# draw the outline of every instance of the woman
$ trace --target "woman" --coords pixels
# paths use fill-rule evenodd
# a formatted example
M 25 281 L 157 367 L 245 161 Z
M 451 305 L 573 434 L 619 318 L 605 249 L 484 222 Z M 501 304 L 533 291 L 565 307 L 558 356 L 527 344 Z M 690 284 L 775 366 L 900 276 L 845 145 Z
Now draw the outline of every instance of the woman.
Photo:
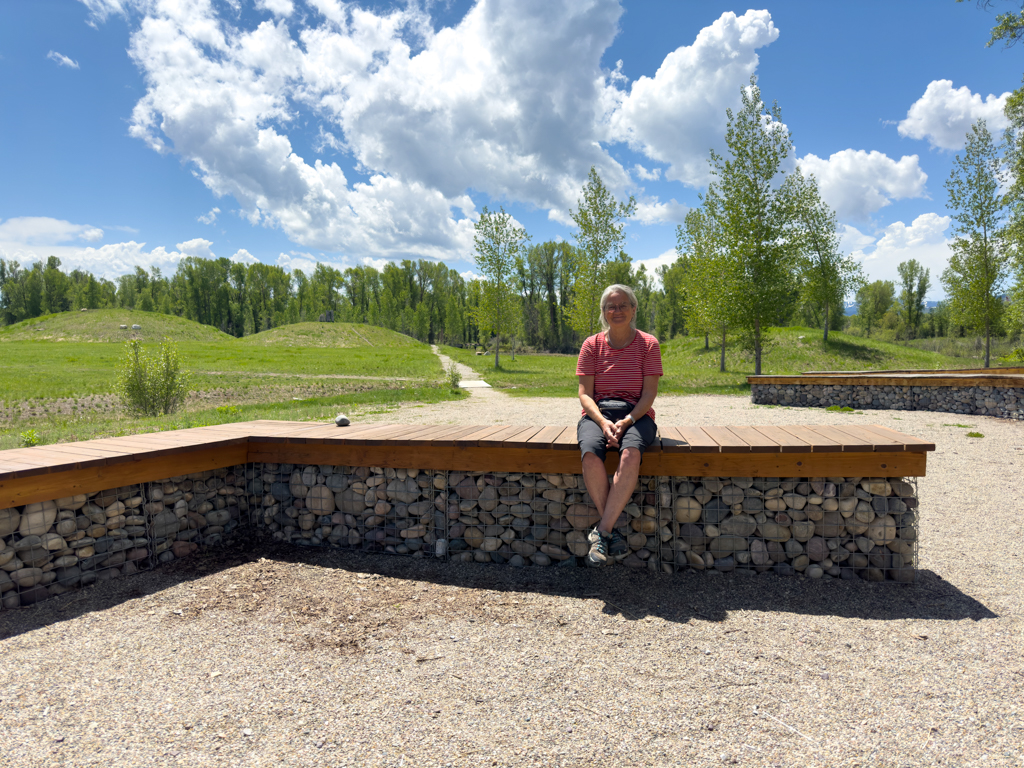
M 581 348 L 576 373 L 579 378 L 579 395 L 584 413 L 576 428 L 586 488 L 600 515 L 600 521 L 587 537 L 591 547 L 586 562 L 592 566 L 603 566 L 612 557 L 622 557 L 628 550 L 625 538 L 612 528 L 636 487 L 643 452 L 656 438 L 655 413 L 651 406 L 657 394 L 659 377 L 663 375 L 659 343 L 656 338 L 636 329 L 637 298 L 628 286 L 614 284 L 605 289 L 600 300 L 602 332 L 586 339 Z M 620 454 L 619 465 L 609 486 L 604 460 L 608 448 L 616 448 Z

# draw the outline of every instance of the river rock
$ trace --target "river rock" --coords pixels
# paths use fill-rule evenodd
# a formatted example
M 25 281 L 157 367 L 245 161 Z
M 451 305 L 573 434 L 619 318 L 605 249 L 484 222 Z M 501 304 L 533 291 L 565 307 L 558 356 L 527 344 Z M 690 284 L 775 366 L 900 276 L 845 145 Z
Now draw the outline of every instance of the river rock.
M 846 534 L 845 524 L 845 520 L 840 512 L 824 512 L 821 520 L 815 523 L 815 535 L 827 538 L 840 537 Z
M 752 516 L 745 514 L 739 514 L 727 518 L 720 526 L 720 530 L 723 535 L 729 535 L 742 537 L 746 537 L 752 535 L 757 527 L 757 523 Z
M 45 501 L 30 504 L 25 506 L 22 512 L 18 531 L 22 536 L 41 535 L 48 532 L 56 519 L 57 511 L 56 504 L 52 501 Z
M 675 520 L 679 523 L 696 523 L 700 518 L 702 511 L 702 505 L 694 497 L 677 497 L 672 504 Z
M 19 528 L 21 520 L 21 513 L 15 508 L 8 508 L 4 509 L 0 509 L 0 537 L 7 537 Z
M 792 534 L 789 526 L 781 525 L 772 521 L 767 521 L 759 526 L 761 536 L 766 540 L 776 542 L 785 542 L 789 540 Z
M 873 523 L 868 527 L 867 533 L 867 537 L 873 541 L 876 545 L 886 545 L 895 539 L 896 535 L 896 527 L 895 520 L 889 515 L 884 515 L 875 519 Z
M 806 552 L 810 560 L 816 562 L 820 562 L 826 559 L 829 555 L 830 551 L 826 542 L 823 538 L 816 536 L 809 539 L 806 544 Z
M 579 530 L 583 530 L 591 528 L 600 520 L 600 516 L 596 508 L 585 504 L 577 503 L 569 506 L 566 512 L 565 517 L 573 528 Z

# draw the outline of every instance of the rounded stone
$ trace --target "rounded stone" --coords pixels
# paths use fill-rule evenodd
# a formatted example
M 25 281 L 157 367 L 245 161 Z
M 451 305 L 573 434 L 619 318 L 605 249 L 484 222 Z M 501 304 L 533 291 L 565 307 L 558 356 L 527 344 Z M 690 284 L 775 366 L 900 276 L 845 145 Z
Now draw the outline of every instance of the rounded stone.
M 15 508 L 0 509 L 0 537 L 7 537 L 19 528 L 21 520 L 21 513 Z
M 744 537 L 752 535 L 757 527 L 757 523 L 752 516 L 745 514 L 739 514 L 727 518 L 720 526 L 720 530 L 723 535 L 730 535 Z
M 690 497 L 677 497 L 673 503 L 673 509 L 676 521 L 679 523 L 696 523 L 700 518 L 702 507 L 700 503 L 694 498 Z
M 56 519 L 57 511 L 56 504 L 52 501 L 45 501 L 30 504 L 25 506 L 22 512 L 18 531 L 22 536 L 41 535 L 48 532 Z
M 820 562 L 826 559 L 829 555 L 830 551 L 826 542 L 823 538 L 816 536 L 809 539 L 806 544 L 806 553 L 812 562 Z
M 889 515 L 885 515 L 876 518 L 874 522 L 869 526 L 866 535 L 870 539 L 877 545 L 886 545 L 895 539 L 896 535 L 896 525 L 894 519 Z
M 766 540 L 774 542 L 785 542 L 789 540 L 792 534 L 789 526 L 785 526 L 771 521 L 759 525 L 761 536 Z

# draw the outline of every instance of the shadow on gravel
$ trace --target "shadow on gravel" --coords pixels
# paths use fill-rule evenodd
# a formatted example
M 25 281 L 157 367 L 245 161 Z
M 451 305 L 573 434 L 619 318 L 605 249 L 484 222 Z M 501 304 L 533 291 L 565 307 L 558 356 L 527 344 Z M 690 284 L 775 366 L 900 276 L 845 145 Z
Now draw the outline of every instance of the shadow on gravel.
M 929 570 L 920 570 L 915 584 L 875 583 L 861 581 L 815 580 L 766 574 L 758 576 L 690 572 L 672 575 L 614 567 L 599 570 L 582 567 L 519 568 L 491 565 L 444 563 L 427 560 L 329 550 L 282 547 L 267 550 L 264 556 L 283 562 L 294 562 L 442 585 L 514 593 L 534 593 L 605 601 L 604 613 L 637 620 L 650 616 L 683 623 L 695 617 L 707 621 L 725 621 L 731 611 L 779 612 L 877 620 L 919 619 L 948 621 L 994 619 L 999 615 Z
M 915 584 L 805 579 L 765 574 L 760 576 L 686 573 L 671 575 L 614 567 L 597 570 L 580 567 L 524 568 L 455 563 L 335 550 L 267 545 L 257 546 L 242 554 L 236 550 L 201 554 L 132 577 L 104 582 L 24 608 L 0 611 L 0 641 L 157 593 L 184 583 L 265 558 L 281 564 L 294 563 L 439 585 L 513 593 L 529 593 L 604 601 L 603 613 L 637 621 L 651 615 L 672 622 L 725 621 L 733 611 L 778 612 L 883 621 L 909 619 L 948 621 L 994 619 L 998 615 L 933 572 L 921 569 Z

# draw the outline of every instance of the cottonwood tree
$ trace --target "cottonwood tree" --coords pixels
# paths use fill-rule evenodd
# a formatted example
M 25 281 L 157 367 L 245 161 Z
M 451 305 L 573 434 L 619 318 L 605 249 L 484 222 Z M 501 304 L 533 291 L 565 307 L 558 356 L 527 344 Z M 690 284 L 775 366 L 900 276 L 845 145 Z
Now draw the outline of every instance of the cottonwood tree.
M 860 288 L 856 295 L 858 306 L 858 314 L 860 323 L 865 327 L 866 335 L 870 337 L 872 326 L 878 324 L 893 305 L 895 298 L 895 284 L 891 281 L 878 280 Z
M 521 297 L 516 293 L 517 274 L 526 255 L 526 246 L 529 236 L 502 207 L 496 212 L 492 212 L 485 206 L 475 226 L 476 267 L 485 279 L 481 285 L 480 303 L 473 311 L 481 330 L 493 332 L 495 337 L 495 368 L 499 367 L 499 344 L 501 335 L 521 327 Z
M 1006 219 L 1006 201 L 1000 190 L 1008 182 L 1003 161 L 984 120 L 978 120 L 968 133 L 964 153 L 955 156 L 950 176 L 946 182 L 948 204 L 954 223 L 949 265 L 942 274 L 941 281 L 949 296 L 951 311 L 954 321 L 985 332 L 985 368 L 990 366 L 991 332 L 1003 312 L 1002 288 L 1009 274 L 1009 253 L 1003 235 Z
M 924 267 L 913 258 L 896 266 L 900 278 L 899 313 L 907 332 L 907 339 L 916 337 L 921 324 L 924 312 L 924 297 L 930 288 L 930 269 Z
M 722 249 L 733 264 L 730 271 L 736 275 L 740 285 L 733 298 L 733 311 L 737 324 L 749 337 L 755 360 L 755 375 L 762 372 L 762 353 L 770 335 L 770 328 L 779 318 L 779 309 L 791 300 L 798 242 L 794 230 L 796 223 L 793 184 L 779 182 L 785 160 L 793 150 L 791 136 L 781 119 L 781 111 L 776 103 L 769 112 L 762 100 L 756 77 L 752 75 L 749 86 L 741 89 L 742 107 L 737 113 L 727 110 L 726 140 L 728 155 L 724 157 L 712 150 L 709 162 L 713 178 L 703 201 L 707 214 L 714 221 Z
M 624 238 L 625 221 L 635 213 L 636 201 L 631 195 L 626 202 L 618 202 L 603 183 L 595 167 L 591 167 L 576 209 L 570 215 L 578 230 L 573 234 L 578 245 L 572 252 L 573 293 L 565 312 L 567 322 L 580 336 L 591 336 L 597 331 L 600 312 L 599 300 L 605 286 L 605 266 L 611 254 L 619 255 Z
M 830 325 L 830 313 L 841 308 L 846 296 L 861 287 L 865 282 L 860 264 L 840 251 L 835 212 L 821 199 L 816 179 L 813 175 L 805 177 L 799 168 L 790 180 L 793 188 L 795 207 L 799 223 L 800 269 L 803 280 L 801 290 L 804 300 L 819 306 L 824 314 L 823 341 L 827 342 Z
M 741 262 L 731 256 L 722 245 L 722 235 L 717 226 L 717 222 L 703 207 L 689 210 L 682 225 L 677 228 L 677 251 L 686 260 L 687 268 L 683 276 L 683 289 L 687 321 L 691 332 L 720 336 L 720 371 L 726 371 L 725 361 L 727 332 L 737 319 L 738 294 L 744 289 L 744 276 L 741 271 Z

